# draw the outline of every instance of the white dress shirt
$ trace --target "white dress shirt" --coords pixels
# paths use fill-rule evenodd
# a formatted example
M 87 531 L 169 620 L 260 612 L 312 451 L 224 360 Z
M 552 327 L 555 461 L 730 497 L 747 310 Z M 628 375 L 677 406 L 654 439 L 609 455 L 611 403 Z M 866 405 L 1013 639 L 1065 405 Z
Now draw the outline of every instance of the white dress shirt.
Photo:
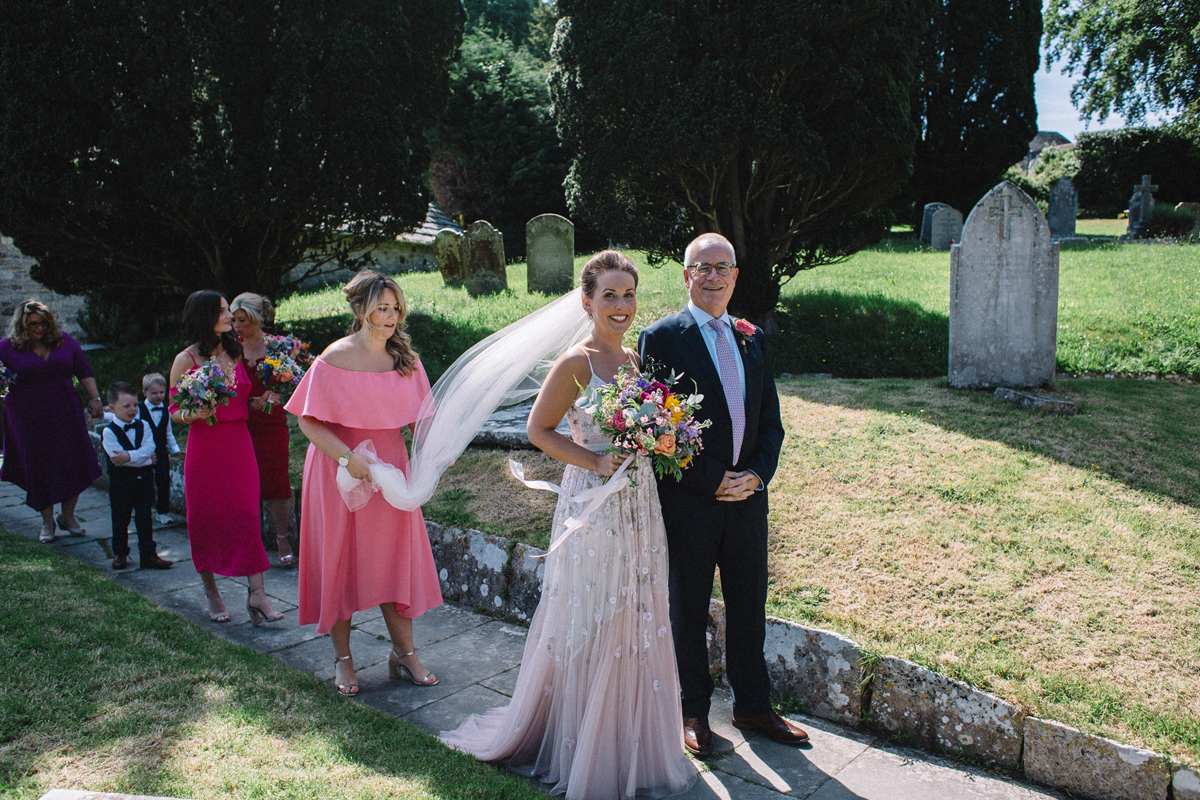
M 155 450 L 155 444 L 152 432 L 147 422 L 139 418 L 134 420 L 132 424 L 139 424 L 142 428 L 142 445 L 136 449 L 128 451 L 121 445 L 115 434 L 108 425 L 104 426 L 101 433 L 102 447 L 110 459 L 122 452 L 130 454 L 130 461 L 119 465 L 113 464 L 118 467 L 144 467 L 152 465 L 152 460 Z M 136 443 L 137 430 L 129 430 L 124 433 L 131 443 Z M 121 427 L 125 425 L 122 421 L 113 417 L 112 422 Z
M 181 452 L 173 433 L 173 424 L 169 419 L 169 411 L 165 404 L 154 405 L 147 401 L 144 402 L 147 409 L 151 414 L 151 421 L 154 425 L 158 425 L 163 418 L 159 414 L 166 416 L 168 420 L 165 428 L 167 448 L 169 453 L 174 454 Z

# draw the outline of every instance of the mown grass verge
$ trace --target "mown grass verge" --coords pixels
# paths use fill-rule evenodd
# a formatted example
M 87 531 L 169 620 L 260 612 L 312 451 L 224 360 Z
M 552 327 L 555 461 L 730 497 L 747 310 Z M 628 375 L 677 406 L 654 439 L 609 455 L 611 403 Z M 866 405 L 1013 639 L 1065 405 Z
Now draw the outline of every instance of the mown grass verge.
M 70 557 L 0 528 L 0 692 L 0 798 L 35 798 L 52 788 L 194 798 L 541 798 L 542 793 L 503 772 L 446 748 L 430 735 L 405 722 L 338 696 L 333 689 L 266 656 L 227 642 L 156 606 Z

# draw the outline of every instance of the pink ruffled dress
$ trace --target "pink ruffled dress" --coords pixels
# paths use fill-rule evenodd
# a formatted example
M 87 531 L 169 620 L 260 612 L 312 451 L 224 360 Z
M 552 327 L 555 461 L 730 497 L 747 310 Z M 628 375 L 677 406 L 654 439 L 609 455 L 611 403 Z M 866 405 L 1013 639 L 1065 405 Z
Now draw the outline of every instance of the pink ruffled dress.
M 421 511 L 401 511 L 388 504 L 377 492 L 361 510 L 350 512 L 336 485 L 337 462 L 310 444 L 305 461 L 301 497 L 299 604 L 299 624 L 316 624 L 318 634 L 328 632 L 336 621 L 351 619 L 352 614 L 391 601 L 400 616 L 413 618 L 442 603 L 437 571 Z M 431 385 L 420 362 L 411 374 L 344 371 L 319 359 L 314 362 L 284 408 L 293 415 L 313 417 L 326 425 L 351 449 L 370 438 L 380 459 L 407 472 L 408 454 L 401 428 L 416 422 Z

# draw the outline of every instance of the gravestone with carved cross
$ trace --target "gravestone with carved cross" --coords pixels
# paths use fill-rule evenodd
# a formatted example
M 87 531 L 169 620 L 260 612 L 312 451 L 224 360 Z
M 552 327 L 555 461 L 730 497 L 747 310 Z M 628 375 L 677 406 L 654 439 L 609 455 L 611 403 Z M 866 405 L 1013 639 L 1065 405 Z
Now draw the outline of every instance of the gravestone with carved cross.
M 1127 238 L 1140 238 L 1149 234 L 1151 213 L 1154 206 L 1153 192 L 1157 191 L 1160 187 L 1151 184 L 1151 175 L 1144 174 L 1140 185 L 1134 186 L 1134 194 L 1131 198 L 1127 216 L 1128 220 L 1127 233 Z
M 1051 241 L 1048 223 L 1032 199 L 1013 184 L 1004 180 L 985 195 L 970 213 L 962 229 L 961 243 L 951 247 L 949 382 L 952 387 L 992 388 L 1002 386 L 1021 388 L 1052 385 L 1055 373 L 1059 253 L 1058 244 Z

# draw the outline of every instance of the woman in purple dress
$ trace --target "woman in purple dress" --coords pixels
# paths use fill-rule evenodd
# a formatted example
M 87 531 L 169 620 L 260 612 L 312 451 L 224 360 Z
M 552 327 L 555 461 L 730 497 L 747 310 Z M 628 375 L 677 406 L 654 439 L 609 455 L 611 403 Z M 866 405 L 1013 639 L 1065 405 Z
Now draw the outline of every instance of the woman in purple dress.
M 0 480 L 11 482 L 27 492 L 25 503 L 42 514 L 40 541 L 49 543 L 55 539 L 55 525 L 73 536 L 85 535 L 74 515 L 78 495 L 102 474 L 89 436 L 73 378 L 77 378 L 89 397 L 88 412 L 94 419 L 103 416 L 96 380 L 79 345 L 59 328 L 56 317 L 45 304 L 31 299 L 17 305 L 12 319 L 8 338 L 0 339 L 0 361 L 15 374 L 15 381 L 3 403 L 4 452 Z M 53 505 L 60 504 L 61 512 L 55 518 Z

